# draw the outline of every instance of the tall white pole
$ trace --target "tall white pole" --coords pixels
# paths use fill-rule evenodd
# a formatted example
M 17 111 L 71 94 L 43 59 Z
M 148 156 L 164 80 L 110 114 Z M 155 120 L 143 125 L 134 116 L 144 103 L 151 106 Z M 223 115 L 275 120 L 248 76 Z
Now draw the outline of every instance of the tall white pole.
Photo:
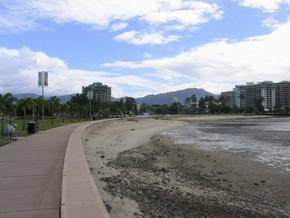
M 91 120 L 92 113 L 91 108 L 91 100 L 89 100 L 89 119 Z
M 44 97 L 44 84 L 42 84 L 42 96 L 43 100 L 42 105 L 42 119 L 44 122 L 44 106 L 45 102 Z
M 40 72 L 38 72 L 38 86 L 42 88 L 42 101 L 43 99 L 42 104 L 42 120 L 44 120 L 44 109 L 45 105 L 44 92 L 44 87 L 47 86 L 48 86 L 48 72 L 42 71 Z

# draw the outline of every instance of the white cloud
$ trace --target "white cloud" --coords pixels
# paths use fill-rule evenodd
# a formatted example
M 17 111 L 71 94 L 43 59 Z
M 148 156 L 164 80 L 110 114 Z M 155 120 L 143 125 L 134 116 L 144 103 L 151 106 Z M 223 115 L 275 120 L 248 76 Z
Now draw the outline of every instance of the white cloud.
M 196 25 L 202 23 L 208 22 L 209 18 L 221 19 L 223 12 L 219 10 L 221 9 L 215 4 L 211 4 L 199 1 L 182 1 L 180 5 L 178 9 L 179 10 L 161 10 L 149 13 L 141 18 L 151 23 L 165 23 L 172 22 L 174 21 L 184 25 Z
M 173 41 L 178 41 L 181 37 L 182 36 L 175 35 L 171 35 L 165 36 L 161 33 L 147 33 L 135 31 L 128 31 L 130 32 L 125 32 L 121 34 L 116 36 L 115 39 L 116 40 L 120 41 L 125 42 L 136 45 L 151 44 L 151 45 L 158 44 L 166 44 Z
M 272 17 L 270 17 L 266 19 L 262 22 L 264 26 L 270 28 L 270 29 L 274 29 L 280 26 L 279 25 L 280 22 Z
M 111 30 L 114 31 L 118 31 L 124 29 L 128 26 L 128 24 L 123 22 L 124 23 L 116 23 L 111 26 Z
M 81 92 L 81 87 L 99 81 L 112 87 L 112 93 L 114 97 L 130 96 L 139 97 L 149 93 L 155 93 L 164 92 L 170 90 L 172 91 L 184 86 L 185 84 L 177 86 L 173 86 L 173 83 L 164 83 L 161 81 L 153 80 L 148 78 L 144 75 L 125 75 L 100 71 L 91 71 L 69 68 L 61 59 L 54 57 L 50 57 L 46 54 L 42 52 L 35 52 L 28 48 L 14 49 L 9 49 L 0 47 L 0 93 L 4 92 L 21 93 L 40 93 L 41 91 L 37 85 L 37 72 L 44 70 L 49 72 L 49 85 L 45 91 L 47 95 L 57 95 Z
M 209 21 L 209 19 L 220 19 L 223 13 L 218 5 L 205 2 L 201 0 L 125 0 L 68 0 L 9 0 L 2 0 L 0 10 L 0 29 L 12 29 L 15 27 L 20 30 L 29 29 L 33 27 L 37 21 L 46 18 L 50 18 L 59 23 L 75 22 L 92 25 L 99 27 L 108 27 L 113 22 L 118 22 L 123 23 L 131 19 L 137 19 L 156 24 L 163 23 L 173 22 L 184 25 L 195 25 Z
M 154 56 L 151 54 L 146 52 L 145 54 L 144 52 L 144 58 L 149 59 L 150 59 Z
M 290 35 L 290 21 L 286 23 L 278 25 L 271 34 L 248 38 L 240 41 L 233 41 L 224 39 L 216 40 L 210 43 L 195 47 L 190 50 L 173 57 L 169 57 L 158 59 L 145 60 L 140 62 L 117 62 L 104 64 L 104 66 L 111 67 L 120 67 L 134 69 L 138 69 L 143 68 L 147 70 L 152 69 L 156 76 L 168 80 L 181 80 L 194 83 L 197 87 L 203 87 L 211 91 L 224 90 L 230 88 L 233 84 L 242 83 L 249 81 L 256 81 L 271 80 L 275 81 L 286 80 L 290 80 L 290 64 L 289 60 L 290 52 L 290 45 L 289 41 Z
M 179 24 L 175 25 L 174 24 L 172 25 L 167 25 L 165 28 L 165 30 L 170 31 L 185 31 L 183 30 L 192 31 L 197 30 L 198 28 L 197 26 L 193 26 L 183 25 L 185 24 L 177 25 Z
M 37 17 L 35 11 L 30 8 L 24 6 L 20 8 L 18 2 L 6 0 L 2 0 L 1 2 L 0 0 L 0 33 L 3 32 L 11 32 L 29 30 L 36 28 L 40 28 L 39 27 L 35 21 L 36 17 Z
M 250 7 L 254 8 L 261 9 L 266 12 L 273 12 L 280 8 L 280 7 L 282 4 L 286 4 L 290 5 L 290 0 L 238 0 L 242 6 Z

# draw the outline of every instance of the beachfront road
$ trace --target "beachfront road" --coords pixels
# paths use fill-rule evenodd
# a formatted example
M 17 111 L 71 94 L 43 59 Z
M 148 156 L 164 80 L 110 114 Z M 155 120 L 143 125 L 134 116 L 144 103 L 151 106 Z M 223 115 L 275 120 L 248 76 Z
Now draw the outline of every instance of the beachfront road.
M 61 187 L 63 166 L 67 143 L 70 135 L 74 129 L 81 124 L 73 124 L 38 133 L 35 135 L 19 139 L 18 141 L 0 148 L 0 218 L 55 218 L 59 217 L 60 204 L 61 200 Z

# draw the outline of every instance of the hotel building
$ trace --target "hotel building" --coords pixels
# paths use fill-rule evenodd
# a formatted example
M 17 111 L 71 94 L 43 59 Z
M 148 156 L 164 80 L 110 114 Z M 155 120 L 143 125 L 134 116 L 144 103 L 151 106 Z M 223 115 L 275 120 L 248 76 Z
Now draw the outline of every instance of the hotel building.
M 82 93 L 90 99 L 94 101 L 95 102 L 103 102 L 101 103 L 111 102 L 111 87 L 110 87 L 99 82 L 95 83 L 94 83 L 86 87 L 82 87 Z
M 282 109 L 286 109 L 286 108 L 290 109 L 290 82 L 286 81 L 275 84 L 277 85 L 276 86 L 276 104 L 277 108 Z
M 265 82 L 253 83 L 248 83 L 245 85 L 237 85 L 232 91 L 228 92 L 222 92 L 221 95 L 224 99 L 228 99 L 226 105 L 233 107 L 237 107 L 244 110 L 249 110 L 255 108 L 258 100 L 263 98 L 262 104 L 266 112 L 267 111 L 273 111 L 275 108 L 277 95 L 283 104 L 284 104 L 287 94 L 280 95 L 280 90 L 284 90 L 286 94 L 287 90 L 286 86 L 281 85 L 278 91 L 277 84 L 270 81 L 263 81 Z

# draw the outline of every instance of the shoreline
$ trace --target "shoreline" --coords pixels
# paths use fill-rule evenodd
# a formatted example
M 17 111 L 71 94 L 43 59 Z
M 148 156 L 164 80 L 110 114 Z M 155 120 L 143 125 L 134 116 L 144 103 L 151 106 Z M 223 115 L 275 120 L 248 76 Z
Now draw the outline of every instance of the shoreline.
M 289 203 L 290 197 L 288 193 L 290 189 L 290 175 L 250 159 L 248 154 L 237 154 L 229 152 L 202 150 L 191 145 L 176 145 L 167 136 L 156 134 L 169 129 L 175 129 L 188 124 L 181 122 L 158 119 L 147 119 L 135 121 L 121 121 L 109 122 L 100 126 L 94 126 L 83 135 L 83 144 L 89 167 L 97 186 L 100 190 L 103 199 L 111 217 L 169 217 L 232 216 L 269 217 L 273 216 L 288 217 L 290 213 L 290 207 Z

